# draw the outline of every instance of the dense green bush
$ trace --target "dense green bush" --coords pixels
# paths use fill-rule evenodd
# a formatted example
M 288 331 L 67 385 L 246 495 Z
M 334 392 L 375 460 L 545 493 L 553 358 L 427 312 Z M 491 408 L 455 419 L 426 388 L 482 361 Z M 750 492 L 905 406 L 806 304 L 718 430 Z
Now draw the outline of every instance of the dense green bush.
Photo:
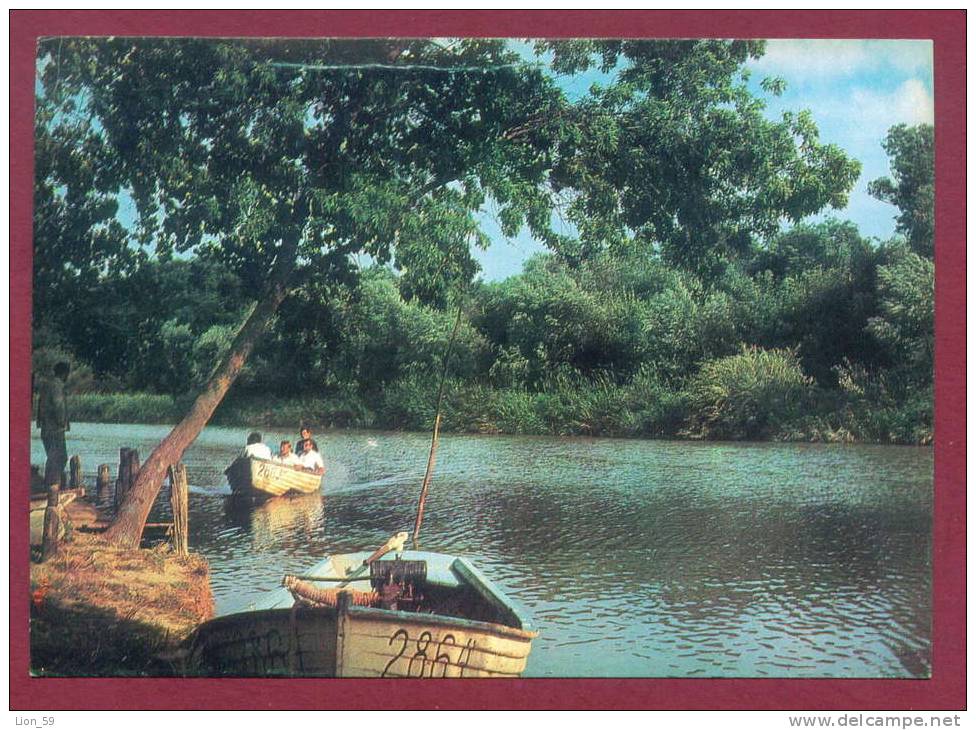
M 67 384 L 68 391 L 74 393 L 85 393 L 98 389 L 98 382 L 89 366 L 80 362 L 69 352 L 63 348 L 56 345 L 47 345 L 35 349 L 32 354 L 32 372 L 36 381 L 33 386 L 38 388 L 40 379 L 53 377 L 55 365 L 60 362 L 66 362 L 70 369 Z
M 776 436 L 779 430 L 800 415 L 811 391 L 812 379 L 803 373 L 795 351 L 785 350 L 769 350 L 753 347 L 743 349 L 736 355 L 707 362 L 690 382 L 689 393 L 693 414 L 693 428 L 700 436 L 723 439 L 762 439 Z
M 674 436 L 680 433 L 690 417 L 690 401 L 688 393 L 682 388 L 675 388 L 662 381 L 649 367 L 645 367 L 637 374 L 628 388 L 628 400 L 630 409 L 635 415 L 638 425 L 637 435 L 648 437 L 663 437 Z
M 879 343 L 891 360 L 891 370 L 910 380 L 914 385 L 930 383 L 934 361 L 934 263 L 904 248 L 894 247 L 888 253 L 888 261 L 878 269 L 879 313 L 868 321 L 866 329 Z

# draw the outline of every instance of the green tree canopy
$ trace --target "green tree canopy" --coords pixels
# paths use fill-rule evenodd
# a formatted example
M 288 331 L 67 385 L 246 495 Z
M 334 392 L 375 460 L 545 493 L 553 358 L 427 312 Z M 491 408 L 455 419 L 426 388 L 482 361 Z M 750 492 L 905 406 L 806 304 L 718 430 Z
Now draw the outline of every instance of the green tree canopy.
M 119 180 L 110 167 L 101 163 L 111 155 L 106 142 L 86 117 L 76 114 L 77 102 L 67 94 L 55 76 L 49 84 L 47 93 L 39 98 L 36 112 L 34 157 L 35 175 L 34 200 L 33 314 L 35 331 L 41 328 L 57 332 L 66 331 L 78 310 L 75 305 L 87 287 L 95 285 L 103 274 L 123 270 L 132 262 L 137 252 L 128 247 L 128 234 L 117 218 Z
M 934 253 L 934 128 L 930 125 L 909 126 L 902 124 L 891 128 L 882 144 L 890 159 L 892 177 L 879 178 L 870 182 L 868 191 L 875 197 L 896 206 L 900 212 L 897 218 L 897 231 L 907 237 L 911 249 L 920 255 L 931 258 Z
M 526 118 L 559 103 L 559 92 L 539 70 L 525 65 L 498 40 L 469 40 L 446 47 L 431 41 L 304 41 L 116 38 L 67 40 L 44 45 L 43 98 L 61 100 L 61 109 L 45 121 L 56 130 L 85 123 L 91 150 L 73 150 L 93 168 L 106 171 L 103 187 L 130 194 L 136 209 L 136 238 L 162 255 L 191 249 L 214 254 L 258 290 L 280 254 L 297 255 L 305 268 L 354 252 L 366 252 L 382 263 L 394 257 L 406 271 L 431 269 L 442 280 L 469 278 L 474 270 L 470 242 L 485 242 L 474 217 L 488 194 L 500 202 L 504 215 L 518 219 L 524 200 L 510 200 L 510 187 L 528 191 L 543 181 L 548 143 L 539 133 L 513 141 L 506 135 Z
M 764 53 L 763 41 L 686 40 L 642 40 L 638 41 L 559 41 L 540 43 L 540 50 L 551 53 L 554 71 L 573 74 L 595 65 L 613 76 L 607 86 L 596 86 L 574 106 L 575 124 L 565 127 L 559 142 L 553 174 L 554 188 L 566 190 L 566 217 L 579 229 L 579 239 L 562 246 L 570 258 L 587 257 L 600 248 L 634 244 L 643 249 L 658 249 L 666 260 L 712 280 L 726 261 L 749 249 L 754 239 L 774 235 L 784 219 L 795 222 L 828 206 L 843 207 L 861 166 L 835 145 L 822 144 L 810 112 L 786 113 L 779 122 L 766 119 L 763 101 L 747 90 L 745 62 Z M 781 85 L 767 82 L 764 87 L 776 93 Z

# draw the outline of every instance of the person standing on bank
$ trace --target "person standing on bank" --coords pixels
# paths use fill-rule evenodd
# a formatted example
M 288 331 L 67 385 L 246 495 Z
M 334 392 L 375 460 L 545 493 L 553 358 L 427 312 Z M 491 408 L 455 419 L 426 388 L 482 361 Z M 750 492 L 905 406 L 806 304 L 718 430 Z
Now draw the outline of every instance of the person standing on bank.
M 65 433 L 70 429 L 67 413 L 65 386 L 70 370 L 68 363 L 63 361 L 57 363 L 54 368 L 54 377 L 46 379 L 41 384 L 38 401 L 37 421 L 46 455 L 44 481 L 46 488 L 56 483 L 62 488 L 66 487 L 64 472 L 67 461 L 67 453 Z

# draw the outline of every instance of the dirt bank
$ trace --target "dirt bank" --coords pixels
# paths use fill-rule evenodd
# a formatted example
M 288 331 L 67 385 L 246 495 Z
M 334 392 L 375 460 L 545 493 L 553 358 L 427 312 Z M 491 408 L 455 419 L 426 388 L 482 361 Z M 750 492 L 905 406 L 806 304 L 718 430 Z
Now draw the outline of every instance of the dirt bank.
M 136 550 L 115 548 L 100 538 L 100 529 L 105 526 L 95 508 L 81 500 L 75 500 L 64 508 L 69 525 L 60 553 L 43 564 L 36 562 L 39 552 L 33 549 L 30 588 L 30 636 L 32 673 L 39 676 L 105 676 L 166 675 L 174 670 L 163 657 L 200 622 L 213 616 L 213 605 L 207 562 L 195 555 L 180 559 L 167 544 Z

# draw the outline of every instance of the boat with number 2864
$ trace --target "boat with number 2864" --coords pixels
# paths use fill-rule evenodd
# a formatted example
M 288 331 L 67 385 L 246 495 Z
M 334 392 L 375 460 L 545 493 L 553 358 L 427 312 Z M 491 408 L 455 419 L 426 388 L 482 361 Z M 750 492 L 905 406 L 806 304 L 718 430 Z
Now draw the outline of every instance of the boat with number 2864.
M 517 677 L 524 671 L 535 633 L 519 607 L 466 559 L 437 553 L 415 551 L 387 552 L 382 548 L 371 556 L 366 552 L 334 555 L 315 566 L 304 576 L 285 576 L 282 586 L 252 610 L 220 617 L 201 625 L 188 641 L 188 672 L 217 676 L 421 677 Z M 406 533 L 400 533 L 400 551 Z

